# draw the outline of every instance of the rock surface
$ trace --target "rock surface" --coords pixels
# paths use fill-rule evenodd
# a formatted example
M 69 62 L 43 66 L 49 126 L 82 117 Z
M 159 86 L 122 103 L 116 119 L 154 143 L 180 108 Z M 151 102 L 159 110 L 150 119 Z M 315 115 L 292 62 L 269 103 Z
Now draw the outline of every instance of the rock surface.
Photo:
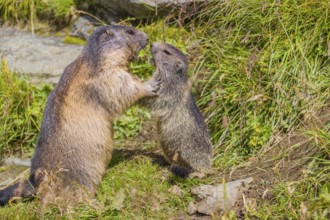
M 196 213 L 197 211 L 197 207 L 195 203 L 191 202 L 190 202 L 187 207 L 187 213 L 190 215 L 192 215 Z
M 172 10 L 177 8 L 181 8 L 182 6 L 186 7 L 190 5 L 196 5 L 197 3 L 206 2 L 206 0 L 96 0 L 96 2 L 107 10 L 108 16 L 114 18 L 118 18 L 126 16 L 132 16 L 138 18 L 152 18 L 166 15 Z
M 169 192 L 180 197 L 182 196 L 183 192 L 183 190 L 177 185 L 172 186 L 169 190 Z
M 57 82 L 65 67 L 75 59 L 80 53 L 82 49 L 82 46 L 66 44 L 62 43 L 63 39 L 56 37 L 42 37 L 26 32 L 6 27 L 0 27 L 0 56 L 4 56 L 8 63 L 10 69 L 25 74 L 31 74 L 33 78 L 37 78 L 41 76 L 48 75 L 41 81 L 49 81 L 53 83 Z
M 81 38 L 85 40 L 87 40 L 94 30 L 99 26 L 99 22 L 95 21 L 96 20 L 88 16 L 82 16 L 78 18 L 78 19 L 74 24 L 69 34 L 69 35 Z
M 30 167 L 31 165 L 31 160 L 29 159 L 22 159 L 13 157 L 9 157 L 4 160 L 4 165 L 9 166 L 19 166 Z
M 16 179 L 24 177 L 25 174 L 29 171 L 29 167 L 31 164 L 30 159 L 23 159 L 11 157 L 4 160 L 2 166 L 0 166 L 0 187 L 6 186 L 6 185 L 10 184 L 16 180 Z
M 204 185 L 196 187 L 191 190 L 191 193 L 196 196 L 196 211 L 203 214 L 210 215 L 215 212 L 234 209 L 235 204 L 242 198 L 242 193 L 248 189 L 250 184 L 254 179 L 251 177 L 249 178 L 235 181 L 226 183 L 225 187 L 221 184 L 215 186 L 209 185 Z M 193 205 L 190 205 L 187 211 L 190 215 L 193 214 L 192 209 Z

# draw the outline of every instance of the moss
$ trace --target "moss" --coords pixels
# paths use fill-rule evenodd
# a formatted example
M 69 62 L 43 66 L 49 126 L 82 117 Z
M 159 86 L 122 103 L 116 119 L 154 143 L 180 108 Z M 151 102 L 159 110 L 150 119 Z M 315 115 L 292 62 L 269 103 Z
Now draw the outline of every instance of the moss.
M 86 41 L 80 38 L 72 36 L 66 35 L 63 41 L 63 42 L 69 44 L 84 45 L 86 44 Z

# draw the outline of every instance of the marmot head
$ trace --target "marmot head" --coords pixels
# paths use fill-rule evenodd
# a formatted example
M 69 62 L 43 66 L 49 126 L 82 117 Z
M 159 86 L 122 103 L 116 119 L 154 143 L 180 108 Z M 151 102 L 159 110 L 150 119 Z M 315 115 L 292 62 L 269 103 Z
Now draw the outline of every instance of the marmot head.
M 87 58 L 92 61 L 93 65 L 99 65 L 101 62 L 103 67 L 105 61 L 105 63 L 109 62 L 116 65 L 127 65 L 130 60 L 134 59 L 137 55 L 138 51 L 145 47 L 147 45 L 148 39 L 147 35 L 143 32 L 136 29 L 132 27 L 115 25 L 110 25 L 108 26 L 101 27 L 95 30 L 88 40 L 87 44 L 84 49 L 84 52 Z
M 169 78 L 177 78 L 186 79 L 187 77 L 187 72 L 188 64 L 186 56 L 178 49 L 170 44 L 155 42 L 151 44 L 150 50 L 152 54 L 152 59 L 150 60 L 151 64 L 155 65 L 156 66 L 159 77 L 164 78 L 164 77 Z

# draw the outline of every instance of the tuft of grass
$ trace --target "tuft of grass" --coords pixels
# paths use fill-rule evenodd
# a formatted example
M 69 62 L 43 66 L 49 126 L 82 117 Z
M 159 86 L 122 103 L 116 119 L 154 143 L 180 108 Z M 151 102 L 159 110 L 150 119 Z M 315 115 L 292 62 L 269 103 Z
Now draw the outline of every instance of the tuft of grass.
M 2 19 L 6 22 L 10 22 L 20 24 L 30 23 L 33 30 L 35 21 L 38 19 L 42 19 L 50 21 L 49 22 L 61 25 L 66 24 L 70 21 L 75 12 L 74 0 L 0 0 L 0 15 Z
M 149 218 L 153 218 L 164 219 L 172 215 L 181 210 L 185 210 L 187 203 L 192 199 L 189 193 L 189 188 L 182 185 L 180 186 L 183 191 L 181 196 L 170 193 L 168 192 L 172 185 L 167 179 L 168 171 L 163 170 L 155 164 L 154 165 L 149 157 L 138 156 L 132 159 L 120 161 L 119 163 L 110 166 L 110 170 L 106 175 L 99 190 L 98 199 L 103 202 L 107 208 L 103 211 L 106 217 L 127 219 L 136 218 L 140 219 Z
M 31 28 L 33 34 L 34 32 L 34 25 L 39 9 L 40 11 L 41 5 L 41 1 L 39 0 L 0 0 L 0 14 L 1 20 L 5 22 L 13 22 L 18 24 L 27 23 L 31 23 Z
M 29 83 L 24 79 L 18 76 L 9 70 L 5 60 L 3 58 L 0 68 L 0 126 L 0 157 L 2 157 L 6 154 L 29 152 L 35 145 L 37 137 L 45 103 L 48 95 L 53 88 L 51 85 L 46 84 L 34 85 Z
M 63 25 L 68 24 L 71 20 L 72 17 L 75 13 L 75 4 L 74 0 L 45 0 L 47 1 L 42 1 L 41 0 L 43 9 L 41 10 L 40 11 L 39 18 L 44 18 L 52 23 L 58 24 L 59 25 Z
M 68 207 L 65 211 L 55 204 L 41 209 L 39 202 L 35 201 L 24 203 L 12 204 L 8 206 L 0 208 L 0 216 L 4 216 L 8 219 L 33 219 L 37 218 L 54 219 L 60 218 L 63 219 L 92 219 L 96 218 L 117 219 L 166 219 L 177 216 L 179 214 L 188 218 L 188 216 L 184 211 L 189 202 L 193 200 L 189 192 L 191 187 L 207 182 L 195 179 L 185 180 L 171 176 L 168 170 L 161 167 L 150 158 L 143 156 L 137 156 L 130 158 L 118 157 L 110 163 L 109 171 L 104 177 L 97 194 L 97 200 L 90 202 L 94 205 L 82 204 L 72 207 Z M 179 186 L 182 191 L 181 194 L 172 193 L 170 188 L 175 185 Z
M 200 80 L 198 104 L 207 116 L 207 123 L 212 135 L 212 139 L 215 144 L 215 165 L 225 168 L 239 163 L 251 155 L 256 153 L 272 141 L 272 137 L 278 132 L 287 132 L 301 120 L 321 107 L 330 96 L 329 85 L 330 81 L 329 54 L 330 30 L 330 8 L 329 1 L 317 1 L 309 0 L 289 1 L 234 1 L 212 1 L 197 17 L 201 22 L 199 28 L 203 29 L 203 35 L 198 35 L 201 42 L 199 59 L 195 62 L 193 75 Z
M 5 21 L 14 20 L 18 22 L 21 20 L 27 21 L 30 20 L 31 16 L 36 15 L 36 6 L 38 9 L 40 1 L 32 0 L 22 0 L 24 1 L 18 0 L 1 0 L 0 3 L 0 14 L 3 20 Z

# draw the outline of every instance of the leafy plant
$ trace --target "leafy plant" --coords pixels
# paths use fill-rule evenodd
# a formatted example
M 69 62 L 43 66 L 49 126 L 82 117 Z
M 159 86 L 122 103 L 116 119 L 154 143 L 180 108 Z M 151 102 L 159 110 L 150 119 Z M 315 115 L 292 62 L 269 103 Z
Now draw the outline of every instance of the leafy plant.
M 135 137 L 142 128 L 142 122 L 143 120 L 147 120 L 151 117 L 149 112 L 143 109 L 135 107 L 131 108 L 122 116 L 120 118 L 114 125 L 114 139 L 116 140 L 120 140 L 131 139 Z

